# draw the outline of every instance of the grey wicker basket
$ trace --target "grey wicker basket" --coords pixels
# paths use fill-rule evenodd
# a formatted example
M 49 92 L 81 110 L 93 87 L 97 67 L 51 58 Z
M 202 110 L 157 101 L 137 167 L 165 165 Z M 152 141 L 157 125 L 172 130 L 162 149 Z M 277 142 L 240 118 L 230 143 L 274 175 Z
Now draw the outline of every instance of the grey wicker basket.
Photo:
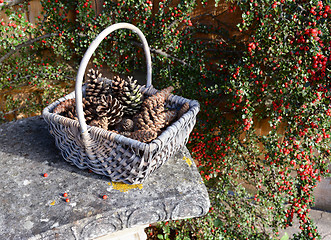
M 123 28 L 136 32 L 143 43 L 147 66 L 147 84 L 139 90 L 145 94 L 152 95 L 159 91 L 151 85 L 152 68 L 149 48 L 146 40 L 142 32 L 133 25 L 126 23 L 117 23 L 107 28 L 98 35 L 87 50 L 82 60 L 77 74 L 75 91 L 59 99 L 45 108 L 43 111 L 43 117 L 48 124 L 50 133 L 55 137 L 56 145 L 60 150 L 64 159 L 82 169 L 89 169 L 96 173 L 110 177 L 113 182 L 123 182 L 129 184 L 140 184 L 153 172 L 162 165 L 174 154 L 187 143 L 188 137 L 194 126 L 196 121 L 196 116 L 199 111 L 199 104 L 196 100 L 191 100 L 175 95 L 170 95 L 168 99 L 168 104 L 173 108 L 178 108 L 188 101 L 190 106 L 189 110 L 179 119 L 168 127 L 155 139 L 149 143 L 145 143 L 125 137 L 119 134 L 96 127 L 87 125 L 84 118 L 82 102 L 82 97 L 84 90 L 82 86 L 83 77 L 88 63 L 94 51 L 105 37 L 115 30 Z M 53 113 L 53 109 L 60 103 L 68 99 L 76 98 L 76 105 L 78 121 L 64 117 L 58 114 Z

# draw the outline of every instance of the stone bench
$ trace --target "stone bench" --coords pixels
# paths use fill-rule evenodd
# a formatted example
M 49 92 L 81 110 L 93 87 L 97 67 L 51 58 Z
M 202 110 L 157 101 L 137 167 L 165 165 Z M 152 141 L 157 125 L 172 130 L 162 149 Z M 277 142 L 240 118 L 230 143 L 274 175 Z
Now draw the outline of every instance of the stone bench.
M 79 169 L 64 161 L 55 145 L 53 138 L 48 132 L 46 123 L 38 116 L 0 125 L 0 184 L 1 188 L 0 197 L 0 239 L 141 239 L 145 237 L 141 230 L 149 224 L 162 221 L 203 216 L 208 212 L 210 203 L 206 189 L 188 150 L 184 148 L 153 174 L 141 185 L 132 186 L 121 184 L 111 183 L 109 178 Z M 66 202 L 62 195 L 66 192 L 70 201 Z M 108 199 L 102 199 L 103 195 L 107 195 Z M 44 177 L 45 172 L 48 176 Z M 131 237 L 135 234 L 136 238 Z

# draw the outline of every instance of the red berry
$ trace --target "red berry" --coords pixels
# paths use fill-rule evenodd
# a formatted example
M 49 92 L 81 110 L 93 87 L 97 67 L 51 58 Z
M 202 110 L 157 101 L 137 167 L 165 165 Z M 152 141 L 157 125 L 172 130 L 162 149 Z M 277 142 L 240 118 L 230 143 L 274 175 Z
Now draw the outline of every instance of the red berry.
M 44 177 L 48 177 L 48 174 L 46 173 L 43 174 Z
M 70 199 L 66 198 L 65 200 L 66 202 L 70 202 Z
M 69 194 L 65 193 L 64 192 L 63 197 L 67 197 L 68 195 Z
M 108 198 L 107 195 L 103 195 L 102 197 L 103 199 L 107 199 Z

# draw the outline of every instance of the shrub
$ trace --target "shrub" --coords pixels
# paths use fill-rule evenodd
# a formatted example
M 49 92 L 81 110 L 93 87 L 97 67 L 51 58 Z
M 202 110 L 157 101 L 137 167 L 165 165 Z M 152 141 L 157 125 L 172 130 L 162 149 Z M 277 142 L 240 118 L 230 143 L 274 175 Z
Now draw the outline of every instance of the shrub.
M 285 228 L 292 225 L 293 218 L 299 218 L 300 232 L 294 235 L 293 239 L 316 239 L 320 237 L 315 225 L 309 216 L 309 212 L 314 203 L 313 191 L 323 176 L 327 176 L 330 157 L 330 114 L 331 110 L 330 93 L 330 59 L 330 2 L 314 1 L 251 1 L 236 1 L 242 12 L 242 22 L 239 26 L 241 31 L 247 31 L 250 35 L 243 56 L 234 64 L 228 66 L 230 76 L 219 87 L 206 91 L 226 94 L 227 98 L 226 112 L 210 104 L 205 112 L 205 125 L 200 123 L 191 137 L 191 148 L 194 156 L 199 162 L 201 173 L 209 190 L 213 206 L 208 216 L 204 219 L 194 219 L 190 225 L 210 226 L 211 231 L 196 232 L 197 239 L 218 239 L 223 237 L 227 239 L 264 239 L 276 237 L 280 228 Z M 260 122 L 267 122 L 269 127 L 262 135 L 259 131 Z M 179 226 L 174 224 L 175 229 Z

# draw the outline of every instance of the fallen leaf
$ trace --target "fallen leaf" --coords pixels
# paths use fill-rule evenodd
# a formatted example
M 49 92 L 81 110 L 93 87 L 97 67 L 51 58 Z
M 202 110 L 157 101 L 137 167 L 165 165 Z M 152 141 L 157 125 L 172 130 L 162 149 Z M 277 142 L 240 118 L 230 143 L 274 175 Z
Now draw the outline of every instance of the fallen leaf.
M 191 166 L 192 164 L 192 163 L 191 159 L 185 156 L 184 155 L 183 160 L 185 160 L 188 165 Z
M 136 188 L 142 189 L 143 187 L 143 185 L 141 184 L 130 185 L 128 184 L 117 182 L 113 182 L 112 185 L 113 185 L 113 189 L 118 190 L 121 192 L 127 192 L 129 190 Z

